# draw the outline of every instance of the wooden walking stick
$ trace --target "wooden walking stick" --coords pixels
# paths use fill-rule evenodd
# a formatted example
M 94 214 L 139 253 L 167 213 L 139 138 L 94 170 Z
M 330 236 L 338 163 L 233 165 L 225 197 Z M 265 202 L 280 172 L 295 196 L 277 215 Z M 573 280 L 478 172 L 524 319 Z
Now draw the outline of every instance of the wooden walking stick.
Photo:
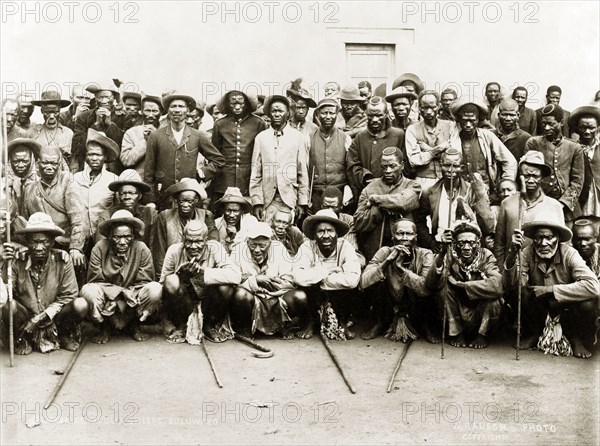
M 446 287 L 443 300 L 443 319 L 441 347 L 441 359 L 444 359 L 444 351 L 445 339 L 447 316 L 447 303 L 448 283 L 450 264 L 446 265 L 444 271 L 445 285 Z M 453 177 L 454 173 L 454 169 L 450 168 L 450 190 L 448 212 L 447 228 L 450 229 L 452 212 L 452 206 L 454 199 L 454 179 Z M 446 255 L 448 262 L 451 255 L 451 246 L 448 246 Z
M 4 164 L 4 173 L 6 208 L 5 216 L 6 220 L 6 239 L 7 243 L 11 243 L 11 229 L 10 200 L 8 180 L 8 147 L 7 124 L 6 112 L 4 108 L 2 111 L 2 146 L 3 155 L 0 159 L 0 172 L 2 172 L 2 161 Z M 13 368 L 14 362 L 14 319 L 13 310 L 12 259 L 7 260 L 7 285 L 6 283 L 9 311 L 9 365 Z
M 521 322 L 522 300 L 522 290 L 521 281 L 522 273 L 521 250 L 520 248 L 517 253 L 517 270 L 518 278 L 517 282 L 518 286 L 517 293 L 518 300 L 517 305 L 517 326 L 516 349 L 516 360 L 519 360 L 521 333 Z M 522 176 L 520 178 L 521 188 L 521 192 L 519 196 L 518 219 L 518 227 L 521 231 L 523 215 L 523 195 L 525 192 L 525 182 Z
M 63 373 L 60 380 L 54 389 L 52 393 L 46 402 L 44 406 L 44 410 L 47 410 L 53 402 L 60 391 L 62 387 L 66 381 L 74 365 L 84 348 L 88 338 L 84 338 L 82 341 L 80 346 L 73 356 L 67 367 Z
M 272 350 L 261 345 L 249 338 L 237 333 L 234 333 L 234 338 L 239 341 L 248 345 L 264 353 L 260 353 L 252 352 L 252 355 L 258 358 L 268 358 L 273 356 L 274 354 Z
M 340 373 L 345 383 L 351 392 L 351 393 L 355 394 L 356 392 L 349 379 L 346 375 L 334 352 L 329 344 L 328 340 L 324 334 L 320 332 L 320 337 L 324 345 L 330 356 Z
M 219 377 L 215 366 L 211 356 L 210 355 L 207 349 L 203 338 L 200 342 L 202 346 L 205 355 L 208 361 L 216 382 L 219 387 L 219 388 L 223 388 L 223 385 Z
M 412 341 L 409 341 L 406 345 L 406 347 L 401 354 L 394 370 L 390 379 L 387 389 L 387 393 L 390 393 L 397 374 L 406 355 L 410 346 L 412 343 Z

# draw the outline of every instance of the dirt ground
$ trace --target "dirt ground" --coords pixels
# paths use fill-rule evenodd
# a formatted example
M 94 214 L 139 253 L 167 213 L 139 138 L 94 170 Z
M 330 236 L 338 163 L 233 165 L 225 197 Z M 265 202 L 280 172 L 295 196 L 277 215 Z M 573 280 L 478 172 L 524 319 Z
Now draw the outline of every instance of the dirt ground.
M 547 356 L 539 352 L 523 351 L 518 362 L 508 339 L 483 350 L 459 349 L 447 345 L 443 361 L 438 347 L 419 340 L 411 344 L 390 393 L 385 392 L 390 376 L 406 345 L 381 338 L 371 341 L 330 342 L 358 393 L 350 393 L 319 338 L 286 341 L 264 337 L 256 340 L 276 352 L 271 359 L 253 358 L 250 347 L 236 341 L 207 345 L 224 386 L 218 389 L 201 346 L 171 345 L 156 333 L 149 341 L 138 343 L 125 336 L 114 338 L 106 345 L 87 344 L 58 397 L 46 412 L 42 408 L 46 401 L 73 354 L 63 350 L 44 355 L 37 353 L 15 359 L 15 368 L 8 368 L 9 357 L 6 349 L 1 353 L 2 444 L 261 444 L 545 444 L 599 444 L 599 349 L 591 360 Z

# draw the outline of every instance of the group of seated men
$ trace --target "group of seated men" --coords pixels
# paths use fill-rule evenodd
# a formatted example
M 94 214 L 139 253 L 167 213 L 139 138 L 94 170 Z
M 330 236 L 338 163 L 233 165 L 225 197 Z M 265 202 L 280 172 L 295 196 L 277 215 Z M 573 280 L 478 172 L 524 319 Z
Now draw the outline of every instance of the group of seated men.
M 78 350 L 84 319 L 98 328 L 91 341 L 106 344 L 114 331 L 128 331 L 138 342 L 149 338 L 142 326 L 159 323 L 168 342 L 227 341 L 234 332 L 308 338 L 317 330 L 334 340 L 353 339 L 355 320 L 368 319 L 371 325 L 360 336 L 406 342 L 422 336 L 431 343 L 440 343 L 444 318 L 451 346 L 485 348 L 494 329 L 510 331 L 516 326 L 517 291 L 521 286 L 523 347 L 588 358 L 596 332 L 600 301 L 600 251 L 598 228 L 600 209 L 599 106 L 582 106 L 568 115 L 572 139 L 563 134 L 567 113 L 557 104 L 555 87 L 548 89 L 548 104 L 533 115 L 543 134 L 534 137 L 520 128 L 521 106 L 516 96 L 487 102 L 465 97 L 446 101 L 414 75 L 405 72 L 386 96 L 372 95 L 368 82 L 331 92 L 317 104 L 297 80 L 285 94 L 258 99 L 240 91 L 230 91 L 211 109 L 216 119 L 210 133 L 196 129 L 204 111 L 193 97 L 170 91 L 161 97 L 120 92 L 112 85 L 90 87 L 93 98 L 76 86 L 69 102 L 50 90 L 24 106 L 17 100 L 5 100 L 8 160 L 2 179 L 2 332 L 6 339 L 9 313 L 14 317 L 16 354 L 59 349 Z M 558 350 L 545 339 L 547 325 L 561 321 L 567 347 Z M 34 125 L 20 114 L 38 105 L 45 123 Z M 12 306 L 7 304 L 7 282 L 12 286 Z

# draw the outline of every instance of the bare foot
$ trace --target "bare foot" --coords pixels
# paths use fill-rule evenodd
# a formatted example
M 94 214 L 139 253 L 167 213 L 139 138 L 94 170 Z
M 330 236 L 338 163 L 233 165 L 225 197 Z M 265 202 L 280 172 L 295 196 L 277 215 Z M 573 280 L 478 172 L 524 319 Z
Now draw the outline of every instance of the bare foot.
M 461 333 L 456 336 L 449 336 L 449 341 L 450 345 L 455 346 L 453 347 L 465 348 L 467 345 L 463 334 Z
M 74 340 L 67 336 L 63 337 L 59 339 L 60 346 L 61 348 L 72 352 L 77 351 L 80 345 L 80 343 Z
M 91 337 L 90 340 L 92 343 L 101 344 L 106 344 L 109 342 L 110 336 L 109 332 L 107 327 L 102 327 L 99 333 Z
M 162 332 L 164 336 L 168 336 L 172 334 L 176 329 L 176 328 L 172 322 L 166 318 L 164 318 L 162 322 Z
M 476 337 L 469 345 L 470 348 L 481 349 L 486 348 L 488 345 L 486 337 L 484 335 L 478 334 Z
M 592 357 L 592 353 L 585 347 L 581 339 L 574 336 L 571 340 L 573 351 L 574 356 L 578 358 L 587 359 Z
M 530 336 L 526 338 L 525 338 L 520 341 L 520 349 L 523 350 L 533 350 L 537 349 L 537 345 L 539 338 L 539 336 Z M 512 347 L 516 348 L 516 344 Z
M 364 340 L 370 340 L 376 338 L 381 333 L 383 325 L 381 322 L 377 322 L 376 324 L 367 331 L 362 333 L 361 338 Z
M 434 344 L 439 344 L 441 341 L 441 336 L 436 333 L 427 327 L 424 330 L 424 337 L 427 342 Z
M 221 343 L 226 341 L 228 339 L 223 335 L 221 335 L 214 327 L 212 328 L 207 328 L 204 332 L 206 339 L 212 342 L 217 343 Z
M 350 328 L 351 325 L 349 323 L 345 325 L 344 330 L 345 335 L 348 341 L 349 340 L 354 339 L 356 336 L 355 332 L 353 332 Z
M 302 329 L 296 333 L 296 337 L 303 339 L 309 339 L 313 337 L 314 330 L 312 324 L 310 323 Z
M 294 337 L 289 328 L 282 328 L 281 330 L 276 333 L 276 335 L 279 339 L 288 340 L 293 339 Z
M 134 340 L 139 342 L 148 340 L 150 337 L 150 335 L 142 332 L 140 327 L 138 324 L 134 324 L 133 328 L 132 329 L 132 337 Z
M 24 338 L 21 338 L 17 340 L 15 344 L 14 349 L 15 354 L 20 355 L 27 355 L 31 354 L 33 350 L 31 344 L 28 340 Z

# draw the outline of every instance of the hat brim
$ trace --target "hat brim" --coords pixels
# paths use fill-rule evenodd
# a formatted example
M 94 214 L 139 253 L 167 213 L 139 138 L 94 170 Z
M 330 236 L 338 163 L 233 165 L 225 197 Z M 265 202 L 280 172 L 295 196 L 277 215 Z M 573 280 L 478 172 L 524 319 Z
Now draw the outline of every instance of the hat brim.
M 315 102 L 313 98 L 307 96 L 295 90 L 288 89 L 285 93 L 292 97 L 292 99 L 296 100 L 300 99 L 306 101 L 309 108 L 315 108 L 317 107 L 317 103 Z
M 186 191 L 192 191 L 197 193 L 201 200 L 205 200 L 207 198 L 207 194 L 205 190 L 201 187 L 195 186 L 186 186 L 180 182 L 172 185 L 167 188 L 165 192 L 168 196 L 173 196 L 176 194 Z
M 144 227 L 143 221 L 137 218 L 133 217 L 125 217 L 123 218 L 118 218 L 106 220 L 102 222 L 98 225 L 98 232 L 105 237 L 109 237 L 110 228 L 115 225 L 121 224 L 125 225 L 129 225 L 133 227 L 134 231 L 138 236 L 143 231 Z
M 538 228 L 550 228 L 554 229 L 559 233 L 559 237 L 561 242 L 567 242 L 571 240 L 572 236 L 572 232 L 567 227 L 559 225 L 553 222 L 545 221 L 533 221 L 524 224 L 522 228 L 523 232 L 527 237 L 532 238 L 534 237 L 535 233 Z
M 302 229 L 305 234 L 309 239 L 314 240 L 315 236 L 315 231 L 318 224 L 323 223 L 329 223 L 333 225 L 336 230 L 338 237 L 342 237 L 347 234 L 349 230 L 349 226 L 341 220 L 334 218 L 326 216 L 318 215 L 314 215 L 306 218 L 303 223 Z
M 338 98 L 341 102 L 341 100 L 355 102 L 364 102 L 365 100 L 366 99 L 360 96 L 361 95 L 355 96 L 347 96 L 342 92 L 339 93 Z
M 574 130 L 577 126 L 577 122 L 581 116 L 589 115 L 594 117 L 600 125 L 600 107 L 590 105 L 586 106 L 579 107 L 572 112 L 569 118 L 569 122 L 568 123 L 570 128 Z
M 41 107 L 42 105 L 51 104 L 58 104 L 61 109 L 67 107 L 71 105 L 71 101 L 63 99 L 59 99 L 61 100 L 35 100 L 31 101 L 32 105 Z
M 18 147 L 24 146 L 33 152 L 34 156 L 37 158 L 42 147 L 38 142 L 32 139 L 28 138 L 16 138 L 8 143 L 8 155 L 10 156 L 13 151 Z
M 415 86 L 417 94 L 424 90 L 424 85 L 421 79 L 416 75 L 412 73 L 404 73 L 395 79 L 392 86 L 392 90 L 396 88 L 406 81 L 412 82 Z
M 94 85 L 89 85 L 85 90 L 95 95 L 99 92 L 102 91 L 108 91 L 112 92 L 118 102 L 120 99 L 121 94 L 116 86 L 112 87 L 98 87 Z
M 194 110 L 196 107 L 196 103 L 195 99 L 190 96 L 178 94 L 174 94 L 172 95 L 168 95 L 163 98 L 162 102 L 164 110 L 168 111 L 171 102 L 175 100 L 183 100 L 188 106 L 188 110 Z
M 146 193 L 150 191 L 151 187 L 147 184 L 143 182 L 139 181 L 131 180 L 120 180 L 112 182 L 108 186 L 109 190 L 116 192 L 124 185 L 130 185 L 134 186 L 139 189 L 141 193 Z
M 478 109 L 480 113 L 480 119 L 485 119 L 489 114 L 489 110 L 487 106 L 482 102 L 474 100 L 461 100 L 459 99 L 452 104 L 451 108 L 451 112 L 454 117 L 458 119 L 458 114 L 463 107 L 469 104 L 475 105 Z
M 141 102 L 142 98 L 142 96 L 140 93 L 134 92 L 123 92 L 122 97 L 123 101 L 124 100 L 128 98 L 132 98 L 136 100 Z
M 234 91 L 242 95 L 249 104 L 249 112 L 252 113 L 257 109 L 259 105 L 256 97 L 248 95 L 241 91 L 236 90 L 232 90 L 227 92 L 221 99 L 218 103 L 210 106 L 206 108 L 207 112 L 212 115 L 215 106 L 217 106 L 218 110 L 222 112 L 229 109 L 229 105 L 226 103 L 229 101 L 229 97 Z
M 391 94 L 385 97 L 386 101 L 391 104 L 394 100 L 398 98 L 405 97 L 411 99 L 412 101 L 416 100 L 418 96 L 414 93 L 409 92 L 407 93 L 403 93 Z
M 545 177 L 552 175 L 552 170 L 550 166 L 546 164 L 535 163 L 521 160 L 519 163 L 519 167 L 520 166 L 524 164 L 533 166 L 537 168 L 541 169 L 542 175 Z
M 252 209 L 252 205 L 249 201 L 242 197 L 232 196 L 225 196 L 218 200 L 214 202 L 214 208 L 217 212 L 226 206 L 224 205 L 231 203 L 238 204 L 243 208 L 244 213 L 249 213 Z
M 120 149 L 117 143 L 110 138 L 104 135 L 100 134 L 93 134 L 93 137 L 86 140 L 86 149 L 89 143 L 94 142 L 100 145 L 105 149 L 106 157 L 106 161 L 109 162 L 113 161 L 119 158 L 120 154 Z
M 14 231 L 15 235 L 23 235 L 35 233 L 44 233 L 49 234 L 55 237 L 61 236 L 65 234 L 64 230 L 63 230 L 58 227 L 40 227 L 36 228 L 25 228 Z

